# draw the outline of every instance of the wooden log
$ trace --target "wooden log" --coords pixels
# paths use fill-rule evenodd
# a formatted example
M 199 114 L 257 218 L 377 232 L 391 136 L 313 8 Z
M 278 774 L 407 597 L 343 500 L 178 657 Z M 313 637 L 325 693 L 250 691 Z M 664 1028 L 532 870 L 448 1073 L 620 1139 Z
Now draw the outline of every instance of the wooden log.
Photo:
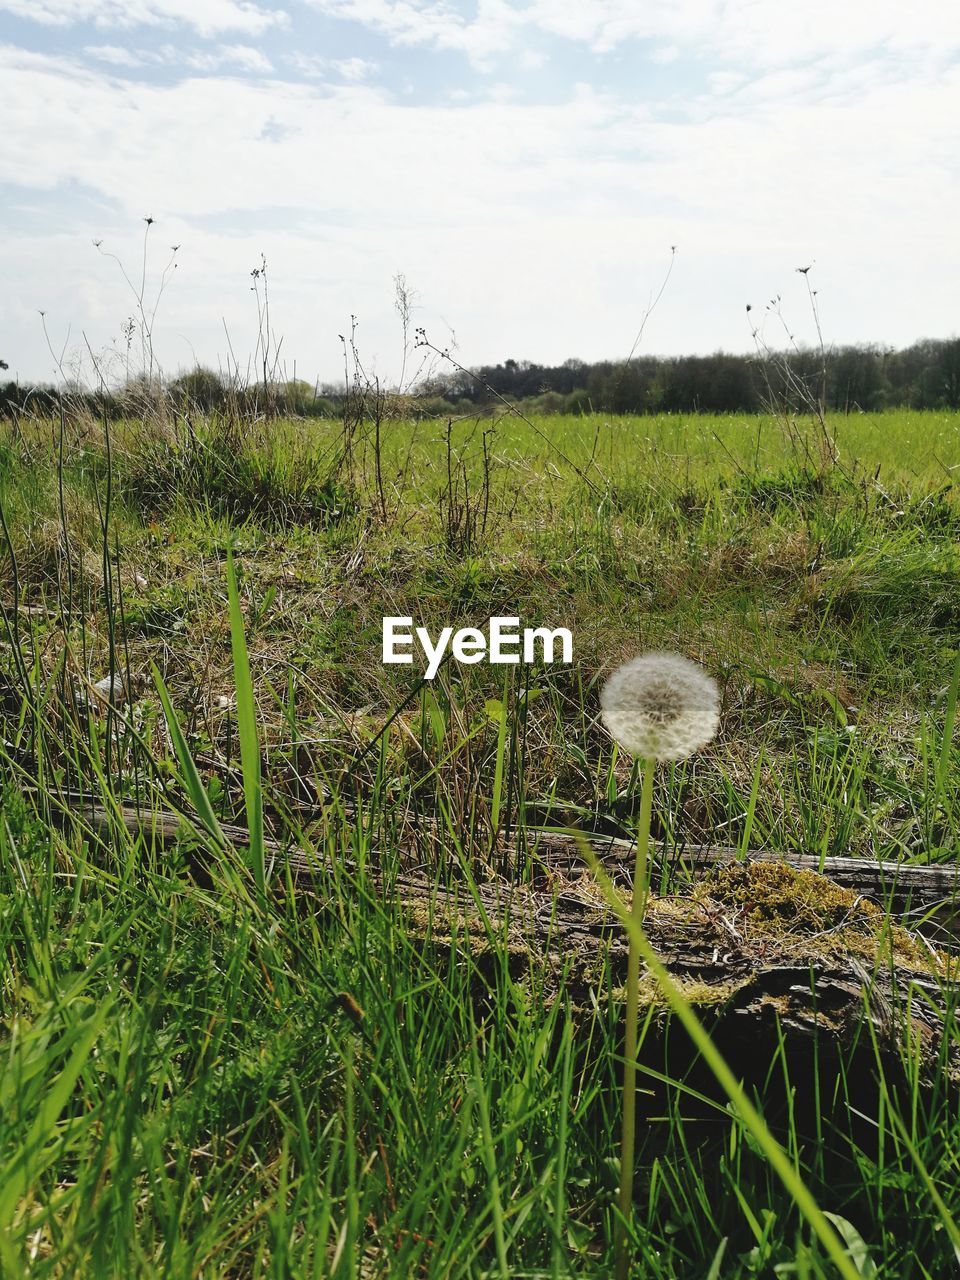
M 798 870 L 813 871 L 884 906 L 902 922 L 939 939 L 945 946 L 960 934 L 960 848 L 957 863 L 927 865 L 836 856 L 822 857 L 805 853 L 752 850 L 743 855 L 731 846 L 709 846 L 671 850 L 661 846 L 652 851 L 656 869 L 669 868 L 671 884 L 700 878 L 716 868 L 738 861 L 786 864 Z M 568 868 L 583 860 L 576 839 L 568 833 L 543 831 L 533 847 L 546 866 Z M 590 848 L 615 878 L 618 869 L 632 877 L 635 843 L 618 838 L 589 836 Z M 657 870 L 653 871 L 652 882 L 657 884 Z
M 933 944 L 931 932 L 957 942 L 957 870 L 951 866 L 906 866 L 853 859 L 758 853 L 741 860 L 732 849 L 710 848 L 680 855 L 671 885 L 686 876 L 685 890 L 651 898 L 644 927 L 650 941 L 691 1002 L 712 1016 L 722 1010 L 725 1025 L 741 1023 L 804 1041 L 851 1043 L 868 1023 L 876 1042 L 895 1059 L 903 1044 L 914 1044 L 928 1074 L 947 1064 L 947 1075 L 960 1083 L 957 1047 L 940 1056 L 945 1022 L 960 978 L 960 956 Z M 522 883 L 489 874 L 476 878 L 449 876 L 445 884 L 394 857 L 383 868 L 372 855 L 361 874 L 367 884 L 390 892 L 408 927 L 427 946 L 460 953 L 479 975 L 493 978 L 505 961 L 518 981 L 534 975 L 542 999 L 560 995 L 584 1008 L 618 993 L 626 977 L 627 937 L 619 916 L 602 895 L 582 856 L 584 839 L 620 889 L 628 890 L 634 850 L 628 841 L 553 831 L 527 834 L 526 849 L 535 875 Z M 76 822 L 109 845 L 119 825 L 157 851 L 169 847 L 191 829 L 189 818 L 171 810 L 143 810 L 121 805 L 111 812 L 89 797 L 71 796 L 58 817 L 65 825 Z M 318 854 L 268 838 L 275 883 L 286 883 L 275 870 L 285 860 L 308 909 L 329 897 L 329 873 L 318 837 Z M 887 903 L 903 903 L 905 912 L 923 912 L 912 929 L 889 915 Z M 249 843 L 246 830 L 223 823 L 224 839 L 240 850 Z M 650 975 L 645 975 L 643 1001 L 662 1005 L 662 994 Z M 362 878 L 356 862 L 338 858 L 338 871 Z
M 769 1055 L 752 1056 L 760 1041 L 773 1044 L 779 1034 L 789 1042 L 824 1047 L 834 1058 L 857 1045 L 868 1074 L 875 1067 L 874 1044 L 893 1078 L 904 1077 L 903 1046 L 911 1046 L 924 1081 L 943 1076 L 960 1086 L 960 1047 L 950 1032 L 960 976 L 960 956 L 936 947 L 918 932 L 893 922 L 883 908 L 852 889 L 843 888 L 815 872 L 780 861 L 718 862 L 685 893 L 650 898 L 643 930 L 674 981 L 722 1037 L 727 1053 L 749 1076 L 751 1062 L 769 1066 Z M 493 980 L 506 954 L 512 976 L 519 981 L 534 978 L 541 1000 L 559 996 L 586 1010 L 610 997 L 623 999 L 629 942 L 617 912 L 584 879 L 582 892 L 537 889 L 488 881 L 471 892 L 429 889 L 418 899 L 416 886 L 403 885 L 403 911 L 426 945 L 456 949 Z M 666 1008 L 665 999 L 652 975 L 642 977 L 641 1006 Z
M 957 863 L 926 865 L 835 856 L 823 858 L 805 853 L 750 850 L 745 856 L 729 845 L 674 849 L 654 845 L 650 851 L 653 865 L 652 884 L 657 888 L 660 873 L 668 868 L 670 888 L 694 882 L 731 863 L 774 863 L 818 874 L 886 908 L 900 922 L 945 947 L 960 943 L 960 849 Z M 525 833 L 523 851 L 499 851 L 502 864 L 516 865 L 526 856 L 538 876 L 555 885 L 565 885 L 585 871 L 584 842 L 616 883 L 626 885 L 632 878 L 636 846 L 631 841 L 587 832 L 537 829 Z M 97 836 L 109 835 L 118 822 L 134 835 L 145 837 L 160 847 L 169 847 L 197 820 L 171 810 L 121 805 L 112 814 L 91 797 L 73 794 L 63 797 L 64 815 L 80 819 Z M 275 839 L 267 839 L 268 854 L 289 864 L 295 875 L 309 875 L 317 870 L 317 854 Z M 439 857 L 443 849 L 443 832 L 437 825 L 421 818 L 410 826 Z M 247 831 L 239 826 L 222 823 L 223 836 L 234 846 L 242 849 L 250 843 Z M 417 860 L 400 857 L 398 867 L 407 872 Z

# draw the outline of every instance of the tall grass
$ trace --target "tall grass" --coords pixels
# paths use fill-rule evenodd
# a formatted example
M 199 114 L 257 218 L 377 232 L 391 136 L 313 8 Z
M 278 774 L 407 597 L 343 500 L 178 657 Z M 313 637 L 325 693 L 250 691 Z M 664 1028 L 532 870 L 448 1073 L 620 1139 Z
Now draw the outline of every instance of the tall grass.
M 566 453 L 603 474 L 604 500 L 585 495 L 517 422 L 502 430 L 488 541 L 461 557 L 444 551 L 436 486 L 443 484 L 444 433 L 416 435 L 411 466 L 405 426 L 383 434 L 385 502 L 363 487 L 361 438 L 352 507 L 319 520 L 282 481 L 214 511 L 180 478 L 155 502 L 131 483 L 144 462 L 117 428 L 113 510 L 104 529 L 94 499 L 105 466 L 98 441 L 10 443 L 0 469 L 0 506 L 6 521 L 0 739 L 0 1002 L 0 1270 L 14 1275 L 608 1276 L 616 1222 L 626 1220 L 637 1276 L 944 1275 L 955 1262 L 960 1125 L 947 1069 L 958 1042 L 954 1000 L 943 1029 L 943 1076 L 931 1082 L 902 1045 L 906 1090 L 878 1044 L 867 1075 L 856 1049 L 800 1061 L 786 1032 L 772 1034 L 748 1079 L 724 1066 L 722 1021 L 694 1013 L 647 943 L 642 956 L 673 1014 L 651 1007 L 639 1021 L 637 1182 L 627 1216 L 616 1208 L 623 1004 L 609 997 L 612 969 L 600 943 L 590 1003 L 578 1006 L 517 948 L 510 920 L 484 914 L 483 883 L 500 872 L 537 882 L 536 826 L 574 821 L 626 833 L 635 819 L 637 776 L 597 727 L 596 676 L 613 659 L 681 636 L 723 681 L 725 734 L 705 758 L 665 769 L 652 790 L 656 889 L 672 891 L 670 851 L 689 843 L 880 854 L 919 861 L 955 857 L 957 829 L 954 515 L 956 502 L 922 452 L 888 458 L 889 434 L 845 420 L 838 446 L 864 462 L 854 481 L 834 473 L 814 487 L 772 433 L 740 422 L 557 422 Z M 501 673 L 446 667 L 430 689 L 376 663 L 377 617 L 400 602 L 423 619 L 508 612 L 575 623 L 577 669 Z M 466 912 L 450 914 L 430 895 L 414 920 L 398 886 L 411 866 L 461 895 Z M 90 690 L 113 662 L 129 691 L 108 705 Z M 275 850 L 301 848 L 310 867 L 294 875 Z M 875 457 L 892 472 L 882 490 L 866 482 Z M 158 819 L 173 808 L 185 819 L 175 840 Z M 317 465 L 332 443 L 320 430 L 307 452 Z

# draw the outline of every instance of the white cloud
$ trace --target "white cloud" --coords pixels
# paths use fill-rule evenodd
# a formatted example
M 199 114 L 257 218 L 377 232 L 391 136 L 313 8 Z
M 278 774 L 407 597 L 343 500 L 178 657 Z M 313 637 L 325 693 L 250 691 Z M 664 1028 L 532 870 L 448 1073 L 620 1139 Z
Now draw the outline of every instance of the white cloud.
M 651 107 L 626 104 L 581 85 L 570 99 L 549 106 L 502 100 L 502 94 L 459 106 L 400 105 L 380 90 L 361 85 L 324 86 L 194 78 L 172 85 L 129 84 L 58 59 L 7 48 L 0 50 L 0 107 L 8 126 L 0 134 L 0 179 L 45 189 L 65 181 L 81 181 L 118 200 L 136 212 L 144 198 L 194 216 L 269 205 L 280 191 L 288 205 L 314 211 L 334 177 L 346 178 L 359 208 L 415 223 L 425 210 L 452 223 L 479 200 L 490 216 L 543 216 L 534 199 L 561 197 L 566 208 L 588 189 L 607 193 L 615 206 L 628 193 L 647 205 L 661 198 L 676 208 L 734 209 L 743 204 L 767 214 L 784 207 L 783 188 L 769 175 L 793 173 L 796 216 L 826 226 L 835 220 L 835 210 L 807 182 L 816 173 L 821 192 L 844 191 L 844 202 L 875 210 L 878 186 L 894 202 L 901 196 L 922 214 L 931 204 L 909 177 L 916 169 L 951 164 L 952 105 L 960 85 L 960 70 L 910 86 L 867 82 L 853 103 L 835 104 L 802 93 L 810 82 L 805 75 L 776 73 L 750 87 L 776 110 L 700 105 L 692 119 L 660 118 Z M 258 50 L 223 45 L 216 57 L 260 67 Z M 283 131 L 285 141 L 260 154 L 256 140 L 268 123 Z M 378 207 L 383 191 L 392 192 L 389 211 Z
M 801 5 L 771 5 L 763 0 L 725 0 L 722 17 L 722 48 L 726 57 L 747 59 L 768 65 L 803 62 L 825 54 L 849 63 L 864 52 L 891 51 L 899 54 L 927 52 L 947 59 L 960 48 L 960 7 L 937 0 L 918 0 L 908 5 L 899 0 L 807 0 Z
M 351 82 L 358 82 L 368 79 L 378 68 L 376 62 L 358 57 L 352 57 L 334 61 L 334 67 L 344 80 Z
M 665 0 L 657 4 L 638 4 L 636 0 L 533 0 L 522 7 L 502 0 L 479 0 L 471 17 L 447 0 L 310 0 L 321 12 L 370 27 L 399 44 L 424 44 L 463 52 L 484 66 L 521 43 L 544 33 L 582 44 L 599 53 L 608 52 L 627 41 L 637 39 L 662 41 L 670 48 L 708 50 L 715 56 L 762 66 L 785 65 L 839 52 L 846 61 L 870 49 L 948 57 L 960 48 L 960 6 L 939 0 L 919 0 L 907 6 L 899 0 L 809 0 L 797 5 L 770 4 L 769 0 Z
M 62 25 L 85 22 L 112 29 L 127 29 L 139 25 L 181 24 L 189 26 L 202 35 L 209 36 L 232 30 L 241 31 L 249 35 L 260 34 L 272 26 L 286 24 L 289 16 L 282 10 L 265 8 L 245 0 L 0 0 L 0 10 L 47 25 Z
M 82 52 L 89 57 L 115 66 L 131 68 L 143 66 L 143 58 L 129 49 L 114 45 L 104 44 L 105 45 L 86 46 Z
M 214 52 L 187 55 L 184 60 L 187 66 L 197 70 L 214 70 L 232 66 L 244 71 L 253 72 L 269 72 L 272 68 L 271 62 L 261 51 L 251 46 L 235 44 L 219 46 Z M 180 56 L 174 51 L 174 61 Z
M 314 54 L 307 54 L 297 51 L 286 58 L 287 64 L 302 74 L 316 79 L 328 79 L 335 75 L 349 83 L 360 83 L 372 77 L 379 69 L 379 64 L 374 61 L 357 57 L 342 59 L 336 59 Z
M 960 86 L 960 69 L 898 80 L 870 61 L 842 73 L 835 97 L 819 81 L 780 67 L 696 104 L 687 116 L 622 102 L 584 86 L 554 105 L 493 100 L 406 105 L 365 84 L 314 85 L 196 76 L 173 85 L 137 84 L 68 61 L 0 48 L 0 181 L 33 191 L 90 190 L 133 232 L 116 246 L 127 262 L 136 258 L 144 213 L 155 215 L 158 243 L 183 243 L 176 285 L 163 305 L 166 332 L 190 336 L 204 360 L 223 349 L 222 314 L 240 352 L 251 321 L 248 273 L 262 248 L 271 263 L 271 301 L 301 371 L 311 360 L 332 377 L 344 316 L 360 314 L 364 353 L 394 351 L 389 280 L 402 269 L 432 309 L 421 316 L 436 331 L 442 314 L 459 330 L 466 362 L 505 356 L 597 358 L 627 350 L 672 242 L 681 245 L 676 272 L 647 336 L 647 349 L 692 350 L 749 344 L 743 308 L 797 282 L 792 268 L 815 257 L 827 338 L 902 341 L 956 327 L 950 283 L 960 269 L 960 248 L 947 215 L 957 203 L 953 111 Z M 27 374 L 38 372 L 44 349 L 30 335 L 31 309 L 41 305 L 106 340 L 126 313 L 124 295 L 88 242 L 105 232 L 65 198 L 55 235 L 8 231 L 0 349 Z M 190 359 L 183 343 L 171 337 L 164 360 Z
M 305 54 L 299 51 L 287 56 L 285 60 L 287 64 L 302 74 L 314 78 L 326 78 L 329 74 L 331 67 L 330 60 L 321 55 Z
M 729 94 L 740 88 L 748 81 L 745 73 L 734 71 L 720 71 L 710 73 L 708 80 L 712 96 L 720 96 Z
M 478 0 L 476 17 L 470 19 L 461 14 L 445 0 L 310 0 L 314 7 L 328 15 L 361 23 L 385 35 L 399 45 L 433 45 L 438 48 L 463 52 L 477 65 L 491 65 L 496 56 L 514 46 L 516 32 L 526 24 L 525 12 L 504 0 Z
M 272 70 L 272 64 L 260 50 L 252 46 L 240 44 L 224 44 L 211 51 L 191 52 L 171 44 L 165 44 L 155 49 L 142 49 L 135 51 L 115 45 L 86 46 L 82 51 L 86 56 L 113 66 L 132 69 L 147 66 L 180 66 L 199 71 L 213 71 L 232 67 L 252 73 L 265 73 Z
M 527 70 L 538 70 L 545 66 L 547 62 L 547 56 L 543 51 L 532 49 L 524 49 L 519 56 L 519 64 L 522 69 Z

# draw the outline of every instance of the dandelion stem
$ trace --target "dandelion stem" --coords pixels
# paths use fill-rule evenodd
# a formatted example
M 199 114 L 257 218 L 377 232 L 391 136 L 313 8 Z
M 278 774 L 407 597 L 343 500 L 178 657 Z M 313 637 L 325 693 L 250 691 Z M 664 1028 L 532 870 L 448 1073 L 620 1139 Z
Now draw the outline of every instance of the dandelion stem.
M 620 1166 L 619 1212 L 615 1235 L 615 1280 L 627 1280 L 630 1260 L 627 1245 L 627 1231 L 632 1208 L 636 1110 L 636 1067 L 638 1028 L 640 951 L 632 933 L 629 946 L 626 991 L 626 1018 Z M 643 922 L 649 889 L 649 866 L 648 857 L 655 761 L 652 756 L 644 761 L 640 814 L 633 888 L 631 918 L 639 929 Z

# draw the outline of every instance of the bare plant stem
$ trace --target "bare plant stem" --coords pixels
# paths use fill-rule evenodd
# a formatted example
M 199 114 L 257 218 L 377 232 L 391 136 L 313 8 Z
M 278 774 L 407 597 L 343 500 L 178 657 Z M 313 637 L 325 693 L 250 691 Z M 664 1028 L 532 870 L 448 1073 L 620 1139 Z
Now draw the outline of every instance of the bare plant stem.
M 626 1017 L 619 1200 L 620 1215 L 616 1225 L 615 1244 L 615 1280 L 627 1280 L 630 1260 L 627 1244 L 627 1231 L 632 1207 L 636 1114 L 636 1066 L 638 1029 L 640 952 L 631 934 L 629 949 L 626 991 Z M 644 762 L 631 917 L 638 927 L 642 927 L 649 890 L 649 872 L 648 857 L 655 761 L 652 757 Z
M 566 454 L 561 450 L 554 440 L 515 405 L 499 392 L 489 383 L 465 367 L 451 355 L 450 350 L 436 347 L 428 338 L 424 329 L 420 327 L 416 331 L 415 347 L 428 349 L 450 364 L 453 368 L 477 381 L 504 406 L 507 412 L 525 423 L 534 433 L 548 444 L 558 457 L 568 465 L 585 485 L 597 496 L 601 496 L 601 490 L 579 466 Z

